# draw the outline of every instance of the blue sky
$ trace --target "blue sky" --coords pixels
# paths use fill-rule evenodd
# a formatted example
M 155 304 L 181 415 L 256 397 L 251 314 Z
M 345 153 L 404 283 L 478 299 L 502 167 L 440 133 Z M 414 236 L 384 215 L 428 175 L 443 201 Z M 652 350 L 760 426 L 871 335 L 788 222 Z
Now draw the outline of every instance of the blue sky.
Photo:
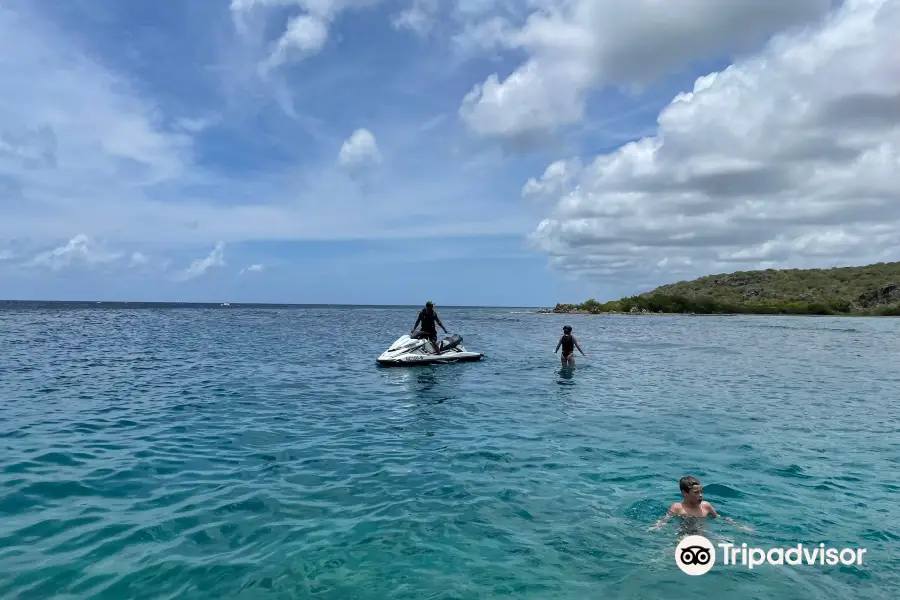
M 835 102 L 860 88 L 834 79 L 840 73 L 820 40 L 843 40 L 865 59 L 856 70 L 876 80 L 872 93 L 892 93 L 899 74 L 875 59 L 890 49 L 889 28 L 898 13 L 889 2 L 798 0 L 794 3 L 694 0 L 677 10 L 649 0 L 623 5 L 605 0 L 220 0 L 185 2 L 82 0 L 47 2 L 13 0 L 0 7 L 0 35 L 11 50 L 0 57 L 0 295 L 5 298 L 417 304 L 431 298 L 440 304 L 543 306 L 589 298 L 612 299 L 685 277 L 758 266 L 801 265 L 879 259 L 861 243 L 870 234 L 895 247 L 894 229 L 866 232 L 867 220 L 837 221 L 838 209 L 823 215 L 806 156 L 762 155 L 755 130 L 793 131 L 783 115 L 758 109 L 779 98 L 812 96 L 822 82 L 830 81 Z M 857 138 L 858 152 L 895 145 L 896 124 L 886 111 L 887 126 Z M 760 207 L 777 196 L 810 199 L 792 222 Z M 821 80 L 790 78 L 800 51 L 821 68 Z M 798 165 L 776 191 L 759 184 L 788 160 Z M 847 158 L 843 169 L 866 168 Z M 747 118 L 743 135 L 733 129 Z

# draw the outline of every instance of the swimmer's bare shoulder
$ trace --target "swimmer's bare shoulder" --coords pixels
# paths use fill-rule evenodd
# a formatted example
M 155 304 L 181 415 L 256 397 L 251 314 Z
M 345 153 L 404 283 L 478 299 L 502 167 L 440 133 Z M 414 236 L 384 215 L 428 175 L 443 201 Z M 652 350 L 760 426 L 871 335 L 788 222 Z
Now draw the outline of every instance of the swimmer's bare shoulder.
M 702 515 L 712 518 L 719 518 L 719 515 L 711 503 L 707 501 L 701 501 L 701 509 Z
M 716 518 L 718 515 L 712 505 L 706 501 L 702 501 L 699 506 L 691 510 L 684 506 L 684 503 L 676 502 L 671 505 L 668 510 L 668 514 L 671 516 L 675 516 L 708 517 Z
M 676 502 L 671 504 L 668 510 L 668 514 L 672 516 L 682 516 L 686 515 L 686 511 L 683 506 L 682 502 Z
M 655 530 L 659 529 L 671 518 L 675 516 L 686 516 L 687 514 L 681 502 L 677 502 L 670 505 L 665 515 L 662 516 L 654 525 L 650 527 L 650 530 Z

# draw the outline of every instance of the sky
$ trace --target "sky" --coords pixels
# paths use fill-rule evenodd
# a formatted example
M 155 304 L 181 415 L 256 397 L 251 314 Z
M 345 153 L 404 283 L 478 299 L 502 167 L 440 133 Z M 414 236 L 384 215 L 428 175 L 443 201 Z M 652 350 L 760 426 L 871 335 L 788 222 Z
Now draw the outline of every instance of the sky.
M 900 0 L 628 0 L 201 0 L 161 3 L 154 0 L 2 0 L 0 9 L 0 278 L 0 299 L 392 304 L 552 306 L 556 303 L 615 299 L 706 274 L 761 268 L 826 267 L 900 260 L 900 11 Z

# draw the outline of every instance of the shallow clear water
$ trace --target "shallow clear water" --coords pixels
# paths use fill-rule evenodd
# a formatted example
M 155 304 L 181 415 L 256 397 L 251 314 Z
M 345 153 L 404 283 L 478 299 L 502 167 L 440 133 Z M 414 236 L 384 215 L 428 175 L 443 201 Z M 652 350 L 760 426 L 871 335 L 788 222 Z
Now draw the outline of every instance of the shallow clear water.
M 449 330 L 463 334 L 465 345 L 488 355 L 482 363 L 399 369 L 378 369 L 373 360 L 396 337 L 410 330 L 418 309 L 0 309 L 0 598 L 432 598 L 682 598 L 689 593 L 705 598 L 900 598 L 900 434 L 899 320 L 771 317 L 595 317 L 540 315 L 513 309 L 438 309 Z M 673 555 L 681 530 L 674 520 L 658 531 L 647 530 L 679 496 L 678 479 L 687 473 L 702 479 L 705 499 L 753 532 L 716 520 L 702 525 L 707 535 L 763 548 L 804 544 L 868 549 L 862 566 L 715 567 L 707 575 L 691 578 L 677 569 Z M 563 322 L 569 322 L 588 354 L 571 373 L 561 372 L 554 350 Z

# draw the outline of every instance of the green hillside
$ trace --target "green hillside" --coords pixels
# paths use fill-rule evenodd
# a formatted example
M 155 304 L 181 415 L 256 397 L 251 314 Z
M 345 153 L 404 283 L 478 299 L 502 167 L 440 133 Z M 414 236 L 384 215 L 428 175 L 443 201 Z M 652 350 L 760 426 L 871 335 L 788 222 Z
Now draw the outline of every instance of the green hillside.
M 863 266 L 822 269 L 802 269 L 746 271 L 706 276 L 693 280 L 664 285 L 643 294 L 604 303 L 592 299 L 582 304 L 559 304 L 551 311 L 564 313 L 647 312 L 711 314 L 828 314 L 900 316 L 900 261 Z

